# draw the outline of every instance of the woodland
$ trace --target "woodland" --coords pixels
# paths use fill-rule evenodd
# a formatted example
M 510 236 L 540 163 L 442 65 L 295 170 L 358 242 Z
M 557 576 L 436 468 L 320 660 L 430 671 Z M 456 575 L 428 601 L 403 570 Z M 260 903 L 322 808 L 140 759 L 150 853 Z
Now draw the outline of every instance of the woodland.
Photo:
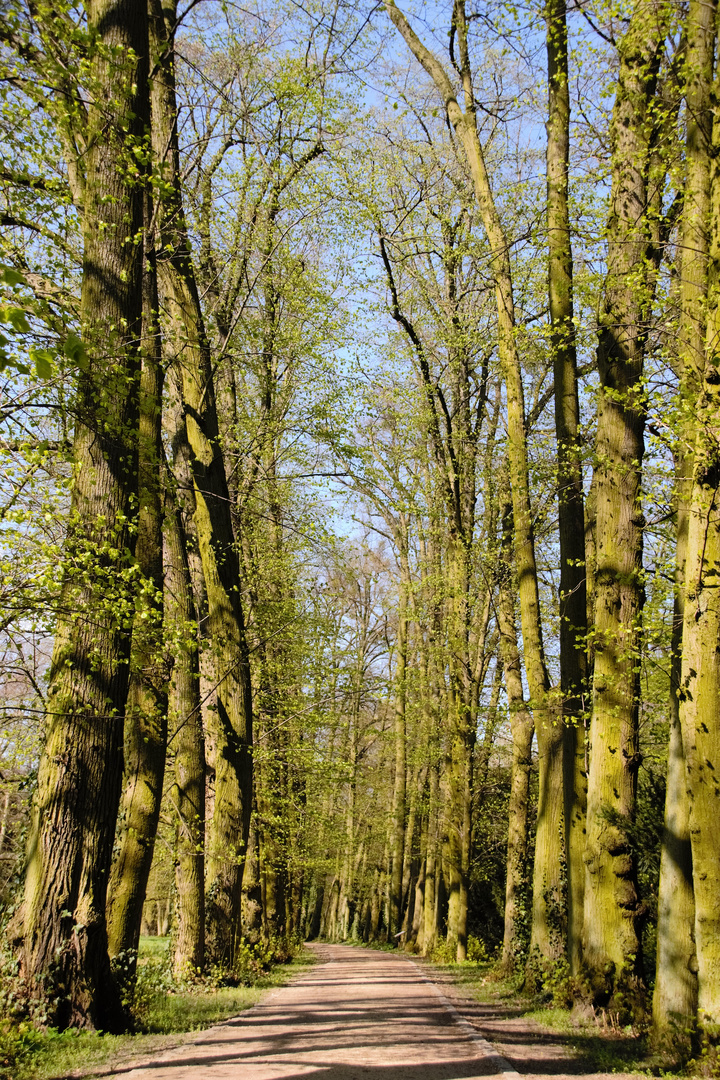
M 17 1014 L 53 1027 L 124 1031 L 130 1024 L 140 933 L 169 933 L 175 979 L 234 978 L 249 956 L 311 938 L 376 943 L 460 963 L 485 958 L 540 991 L 608 1010 L 683 1054 L 718 1042 L 720 1027 L 720 372 L 720 200 L 716 0 L 381 1 L 343 0 L 85 0 L 0 0 L 0 595 L 0 913 L 3 974 Z

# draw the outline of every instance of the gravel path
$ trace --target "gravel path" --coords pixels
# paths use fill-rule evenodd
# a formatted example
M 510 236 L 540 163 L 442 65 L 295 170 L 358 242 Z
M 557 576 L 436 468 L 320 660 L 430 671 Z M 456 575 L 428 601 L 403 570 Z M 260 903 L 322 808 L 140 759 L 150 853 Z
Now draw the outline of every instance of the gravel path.
M 273 991 L 257 1006 L 143 1065 L 113 1071 L 125 1080 L 299 1080 L 308 1076 L 321 1080 L 471 1080 L 491 1076 L 507 1080 L 543 1080 L 550 1076 L 558 1080 L 638 1080 L 637 1075 L 592 1073 L 563 1037 L 553 1035 L 507 1006 L 480 1004 L 464 997 L 449 979 L 438 975 L 440 986 L 430 980 L 416 963 L 401 954 L 314 943 L 311 947 L 320 963 L 286 986 Z
M 397 955 L 348 946 L 315 946 L 321 963 L 290 984 L 274 991 L 260 1004 L 239 1017 L 207 1031 L 194 1043 L 177 1048 L 151 1064 L 123 1073 L 127 1080 L 298 1080 L 303 1077 L 331 1080 L 464 1080 L 490 1076 L 518 1080 L 518 1073 L 459 1013 L 440 990 L 410 961 Z

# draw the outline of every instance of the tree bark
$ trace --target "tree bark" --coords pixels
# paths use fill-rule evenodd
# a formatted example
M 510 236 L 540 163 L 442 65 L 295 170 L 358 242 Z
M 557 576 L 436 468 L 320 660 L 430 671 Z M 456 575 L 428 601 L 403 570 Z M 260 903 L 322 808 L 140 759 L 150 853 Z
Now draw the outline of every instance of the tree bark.
M 197 535 L 208 600 L 208 625 L 216 667 L 215 762 L 215 797 L 206 858 L 207 922 L 206 948 L 212 961 L 232 966 L 241 932 L 241 884 L 252 802 L 252 698 L 238 556 L 234 539 L 227 482 L 220 444 L 212 361 L 200 303 L 182 209 L 178 160 L 177 119 L 173 66 L 174 7 L 161 9 L 158 0 L 152 0 L 151 28 L 153 56 L 163 58 L 153 82 L 153 148 L 157 161 L 162 164 L 169 191 L 160 215 L 162 257 L 157 261 L 161 300 L 182 374 L 182 389 L 188 440 L 191 449 Z
M 534 725 L 532 716 L 525 702 L 514 612 L 514 591 L 511 586 L 512 570 L 512 539 L 511 507 L 506 504 L 502 512 L 503 530 L 500 578 L 497 605 L 497 615 L 500 632 L 500 643 L 512 739 L 512 761 L 510 795 L 508 807 L 508 829 L 504 929 L 501 965 L 503 971 L 510 972 L 517 966 L 519 938 L 519 920 L 527 875 L 528 811 Z
M 165 548 L 167 553 L 165 575 L 166 623 L 175 648 L 175 660 L 170 691 L 169 719 L 171 730 L 170 747 L 174 757 L 174 782 L 170 792 L 170 800 L 178 821 L 177 859 L 175 877 L 177 897 L 177 926 L 174 943 L 173 969 L 177 977 L 202 971 L 204 967 L 205 935 L 204 887 L 205 839 L 205 754 L 201 709 L 197 619 L 180 509 L 169 491 L 165 498 Z
M 716 589 L 720 566 L 720 515 L 718 505 L 720 482 L 720 372 L 717 365 L 720 348 L 720 182 L 717 153 L 720 131 L 714 124 L 709 214 L 710 234 L 707 285 L 707 323 L 701 391 L 694 410 L 691 401 L 688 416 L 696 415 L 692 490 L 691 488 L 685 584 L 685 602 L 679 712 L 685 759 L 695 903 L 694 937 L 697 954 L 698 990 L 697 1022 L 712 1035 L 720 1021 L 720 863 L 717 857 L 717 823 L 720 818 L 720 728 L 717 717 L 717 703 L 720 698 L 720 665 L 718 661 L 718 642 L 720 634 L 720 605 Z M 706 30 L 709 35 L 715 28 L 711 23 Z
M 698 969 L 698 1015 L 702 1024 L 720 1025 L 720 864 L 717 857 L 717 824 L 720 819 L 720 736 L 717 720 L 717 703 L 720 698 L 720 668 L 717 644 L 720 637 L 720 612 L 716 584 L 720 566 L 720 508 L 717 501 L 720 484 L 720 377 L 713 353 L 709 350 L 703 393 L 698 409 L 698 429 L 688 542 L 680 710 L 689 799 L 689 820 L 695 895 L 695 940 Z M 718 339 L 714 332 L 710 343 L 715 344 Z
M 641 470 L 644 448 L 645 407 L 642 380 L 644 353 L 656 278 L 651 268 L 652 239 L 647 210 L 654 196 L 648 181 L 652 152 L 652 106 L 665 36 L 666 9 L 661 4 L 641 3 L 635 9 L 621 46 L 618 84 L 611 122 L 612 176 L 611 211 L 608 229 L 607 281 L 600 321 L 598 363 L 601 383 L 598 410 L 595 476 L 597 502 L 593 700 L 590 745 L 583 947 L 584 965 L 595 1002 L 620 1008 L 625 1016 L 643 1007 L 640 925 L 644 910 L 637 891 L 636 862 L 625 825 L 634 817 L 637 773 L 640 761 L 638 737 L 639 656 L 643 599 L 642 564 L 643 522 L 640 501 Z
M 142 302 L 142 265 L 143 193 L 132 148 L 143 139 L 148 116 L 147 63 L 148 50 L 146 6 L 136 0 L 90 0 L 87 6 L 88 29 L 98 43 L 90 62 L 94 88 L 86 132 L 81 318 L 84 351 L 78 382 L 78 410 L 73 449 L 75 470 L 60 605 L 47 704 L 47 734 L 32 811 L 24 901 L 21 970 L 48 999 L 50 1023 L 120 1030 L 125 1021 L 108 959 L 105 904 L 122 775 L 122 736 L 128 681 L 129 638 L 127 614 L 132 610 L 130 499 L 136 488 L 138 389 Z
M 430 775 L 427 840 L 423 922 L 422 927 L 422 955 L 426 956 L 432 954 L 437 941 L 437 922 L 436 918 L 438 865 L 439 825 L 440 806 L 439 801 L 439 765 L 433 764 L 430 768 Z
M 152 212 L 151 199 L 146 196 L 143 353 L 140 392 L 138 482 L 139 505 L 135 556 L 139 577 L 130 661 L 130 676 L 124 728 L 124 788 L 121 796 L 118 827 L 109 886 L 107 911 L 108 943 L 110 959 L 122 959 L 123 979 L 134 981 L 144 902 L 153 855 L 163 789 L 167 741 L 168 675 L 163 634 L 163 570 L 162 511 L 160 486 L 162 389 L 163 383 L 158 322 L 157 280 L 151 226 Z
M 579 440 L 579 409 L 573 295 L 573 270 L 568 199 L 570 123 L 570 103 L 565 0 L 547 0 L 545 14 L 548 70 L 547 181 L 548 275 L 555 399 L 555 425 L 557 444 L 558 518 L 560 556 L 560 670 L 563 735 L 563 778 L 566 868 L 567 880 L 567 949 L 571 972 L 576 975 L 580 969 L 583 914 L 585 825 L 588 782 L 585 771 L 585 721 L 587 685 L 587 630 L 584 513 L 581 446 Z
M 406 553 L 401 551 L 402 571 L 398 608 L 398 629 L 396 647 L 394 738 L 395 748 L 395 770 L 392 813 L 392 832 L 388 940 L 392 942 L 401 929 L 403 872 L 403 859 L 405 848 L 406 786 L 407 755 L 406 750 L 406 688 L 408 623 L 407 608 Z M 408 837 L 408 843 L 412 844 L 412 837 Z
M 243 934 L 246 941 L 252 945 L 256 945 L 262 937 L 262 892 L 260 877 L 258 832 L 255 813 L 251 822 L 242 886 L 242 910 Z
M 658 908 L 656 984 L 653 997 L 652 1032 L 655 1043 L 669 1043 L 686 1051 L 696 1015 L 698 992 L 693 875 L 686 769 L 680 722 L 680 685 L 682 670 L 682 631 L 685 615 L 684 591 L 693 467 L 694 414 L 705 364 L 705 347 L 713 127 L 712 98 L 717 3 L 690 2 L 687 19 L 683 78 L 686 103 L 686 170 L 680 242 L 680 299 L 681 311 L 678 356 L 680 371 L 680 408 L 676 462 L 676 576 L 673 621 L 670 700 L 670 732 L 664 829 L 662 840 Z

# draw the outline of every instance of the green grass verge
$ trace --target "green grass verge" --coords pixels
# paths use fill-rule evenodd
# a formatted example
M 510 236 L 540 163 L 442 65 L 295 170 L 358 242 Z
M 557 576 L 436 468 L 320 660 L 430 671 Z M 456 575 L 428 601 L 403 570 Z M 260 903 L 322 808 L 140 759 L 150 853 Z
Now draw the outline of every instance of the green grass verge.
M 231 1017 L 255 1005 L 269 989 L 283 985 L 295 974 L 316 961 L 308 950 L 301 949 L 293 960 L 258 977 L 253 986 L 202 988 L 170 992 L 165 988 L 152 992 L 152 978 L 146 982 L 144 1033 L 117 1036 L 99 1033 L 68 1031 L 60 1033 L 54 1031 L 40 1032 L 28 1024 L 0 1033 L 0 1080 L 65 1080 L 108 1076 L 114 1069 L 127 1068 L 129 1063 L 148 1060 L 171 1048 L 193 1040 L 198 1031 Z M 142 938 L 139 962 L 144 967 L 161 967 L 168 949 L 168 939 Z
M 538 998 L 522 993 L 521 977 L 498 978 L 490 963 L 475 964 L 429 965 L 441 979 L 449 979 L 459 991 L 483 1005 L 494 1006 L 494 1018 L 501 1017 L 504 1009 L 516 1020 L 520 1019 L 539 1026 L 544 1034 L 554 1036 L 553 1041 L 565 1049 L 571 1058 L 568 1071 L 574 1073 L 636 1073 L 646 1076 L 656 1075 L 668 1078 L 687 1074 L 673 1072 L 672 1063 L 648 1052 L 645 1037 L 630 1028 L 620 1028 L 613 1024 L 602 1011 L 579 1007 L 568 1009 L 543 1004 Z

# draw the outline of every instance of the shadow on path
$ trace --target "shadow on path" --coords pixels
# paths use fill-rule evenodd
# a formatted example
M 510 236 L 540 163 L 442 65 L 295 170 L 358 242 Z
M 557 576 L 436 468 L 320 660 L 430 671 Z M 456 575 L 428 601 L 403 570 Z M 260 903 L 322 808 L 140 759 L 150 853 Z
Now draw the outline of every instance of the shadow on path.
M 314 947 L 321 963 L 286 986 L 271 992 L 261 1005 L 203 1034 L 197 1042 L 179 1047 L 159 1059 L 138 1068 L 117 1069 L 111 1074 L 133 1080 L 302 1080 L 311 1076 L 321 1080 L 469 1080 L 490 1076 L 518 1080 L 518 1074 L 563 1077 L 591 1075 L 586 1062 L 568 1049 L 571 1040 L 541 1033 L 519 1017 L 517 1010 L 485 1006 L 452 995 L 452 1001 L 413 964 L 401 955 L 351 947 L 322 945 Z

